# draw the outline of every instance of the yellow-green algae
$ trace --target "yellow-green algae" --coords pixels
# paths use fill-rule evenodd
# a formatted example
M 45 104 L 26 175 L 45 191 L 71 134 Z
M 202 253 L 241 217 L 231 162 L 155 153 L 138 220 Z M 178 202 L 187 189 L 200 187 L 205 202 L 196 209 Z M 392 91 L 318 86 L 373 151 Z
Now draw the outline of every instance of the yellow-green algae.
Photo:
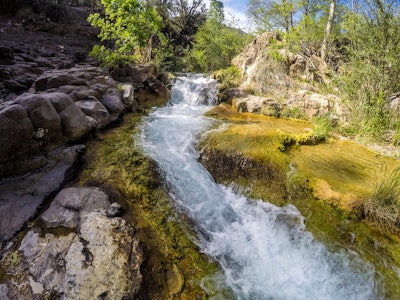
M 172 203 L 163 187 L 157 174 L 155 165 L 135 146 L 133 135 L 138 130 L 137 126 L 140 120 L 140 116 L 128 115 L 121 127 L 106 132 L 99 135 L 98 140 L 89 144 L 85 156 L 87 164 L 79 178 L 80 185 L 95 185 L 116 191 L 122 196 L 122 205 L 127 212 L 124 216 L 135 228 L 135 236 L 141 241 L 144 248 L 146 260 L 142 270 L 144 274 L 144 284 L 142 292 L 138 299 L 206 299 L 207 295 L 200 287 L 200 280 L 205 277 L 217 272 L 217 265 L 199 253 L 197 246 L 188 238 L 188 234 L 194 236 L 187 221 L 179 221 Z
M 352 219 L 347 210 L 353 201 L 361 201 L 371 196 L 376 185 L 376 179 L 384 173 L 386 167 L 400 166 L 400 162 L 377 154 L 360 145 L 349 141 L 331 140 L 315 145 L 311 124 L 302 121 L 272 118 L 261 115 L 238 113 L 225 104 L 211 109 L 206 115 L 222 120 L 229 125 L 223 130 L 217 130 L 206 136 L 201 145 L 206 157 L 216 153 L 216 159 L 224 160 L 226 155 L 236 153 L 246 159 L 262 164 L 272 165 L 278 169 L 275 174 L 281 174 L 272 178 L 259 178 L 252 176 L 240 176 L 225 169 L 222 173 L 211 164 L 204 163 L 217 180 L 226 184 L 233 184 L 249 197 L 264 200 L 279 205 L 294 204 L 304 216 L 307 228 L 317 240 L 322 241 L 331 251 L 339 251 L 344 247 L 359 253 L 362 258 L 372 263 L 378 272 L 376 277 L 380 291 L 386 299 L 400 299 L 400 244 L 399 237 L 383 231 L 374 225 Z

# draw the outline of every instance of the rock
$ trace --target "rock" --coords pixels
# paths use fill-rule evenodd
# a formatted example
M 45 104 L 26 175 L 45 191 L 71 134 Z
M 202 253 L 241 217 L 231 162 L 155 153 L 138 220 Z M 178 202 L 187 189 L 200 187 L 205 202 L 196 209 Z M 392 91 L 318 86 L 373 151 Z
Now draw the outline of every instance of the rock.
M 8 264 L 7 272 L 12 278 L 0 287 L 0 295 L 4 295 L 3 299 L 45 299 L 133 299 L 140 288 L 142 277 L 140 270 L 143 258 L 138 240 L 132 237 L 132 228 L 127 225 L 125 221 L 120 218 L 109 219 L 102 212 L 90 212 L 82 218 L 78 234 L 74 233 L 58 237 L 48 233 L 43 237 L 33 230 L 29 231 L 24 238 L 16 254 L 17 258 L 13 260 L 14 265 Z M 10 253 L 9 257 L 15 255 Z
M 232 105 L 238 112 L 242 112 L 259 113 L 270 116 L 274 116 L 278 117 L 280 114 L 281 108 L 279 103 L 273 100 L 268 98 L 250 95 L 245 96 L 240 98 L 236 98 L 232 99 Z
M 111 75 L 114 79 L 121 82 L 140 83 L 156 78 L 157 74 L 155 66 L 152 64 L 143 64 L 139 65 L 135 65 L 122 67 L 112 72 Z
M 0 284 L 0 299 L 7 300 L 9 300 L 8 294 L 9 290 L 7 285 L 5 284 Z
M 97 127 L 103 127 L 110 123 L 110 115 L 108 111 L 100 101 L 93 97 L 90 97 L 84 100 L 76 101 L 75 104 L 83 112 L 88 116 L 89 116 L 93 118 L 97 121 L 98 125 Z
M 94 296 L 97 298 L 106 295 L 111 299 L 133 298 L 133 297 L 140 287 L 142 276 L 140 273 L 140 268 L 143 257 L 137 241 L 132 236 L 132 229 L 128 227 L 123 219 L 119 218 L 110 219 L 100 212 L 93 212 L 84 216 L 80 226 L 80 238 L 84 240 L 86 245 L 73 244 L 71 248 L 75 246 L 76 254 L 82 254 L 82 248 L 87 250 L 90 256 L 84 259 L 88 264 L 86 269 L 82 268 L 82 260 L 79 264 L 77 260 L 73 255 L 67 255 L 65 259 L 66 263 L 66 271 L 65 276 L 67 285 L 64 289 L 64 293 L 71 299 L 88 299 Z
M 111 120 L 111 121 L 115 121 L 119 116 L 125 109 L 125 107 L 122 101 L 122 95 L 121 93 L 118 89 L 115 88 L 107 90 L 107 91 L 100 100 L 102 104 L 106 107 L 110 114 Z
M 40 129 L 44 130 L 44 136 L 39 138 L 35 137 L 36 139 L 44 141 L 53 145 L 59 145 L 62 139 L 62 130 L 61 119 L 56 110 L 49 100 L 42 96 L 43 95 L 25 93 L 17 98 L 14 103 L 18 104 L 25 108 L 32 123 L 35 131 L 36 130 Z
M 98 188 L 84 188 L 70 187 L 62 190 L 55 198 L 49 208 L 41 217 L 42 220 L 48 228 L 61 226 L 71 228 L 75 227 L 78 225 L 82 215 L 95 210 L 107 210 L 110 208 L 110 204 L 108 200 L 108 196 Z
M 123 84 L 122 87 L 122 100 L 125 106 L 127 107 L 131 106 L 134 100 L 134 90 L 133 85 L 129 84 Z
M 143 108 L 152 108 L 150 107 L 165 105 L 169 101 L 171 96 L 170 92 L 166 86 L 159 81 L 151 80 L 153 81 L 146 81 L 143 85 L 139 86 L 135 89 L 135 98 L 139 104 Z
M 75 141 L 81 138 L 94 129 L 94 125 L 90 122 L 85 114 L 79 109 L 68 95 L 61 93 L 56 92 L 54 93 L 42 94 L 45 98 L 49 100 L 59 114 L 61 120 L 62 128 L 63 135 L 66 137 L 67 141 Z
M 106 216 L 110 218 L 113 218 L 122 214 L 122 206 L 115 202 L 113 203 L 112 203 L 110 207 L 106 212 Z
M 44 166 L 47 162 L 47 158 L 43 155 L 36 155 L 34 156 L 24 157 L 14 160 L 5 162 L 0 165 L 0 179 L 9 176 L 21 175 L 21 174 L 36 170 Z
M 4 108 L 0 110 L 0 163 L 12 160 L 23 155 L 28 155 L 38 146 L 33 144 L 32 138 L 34 130 L 32 123 L 28 116 L 27 111 L 20 105 L 17 104 L 7 105 L 7 102 Z
M 299 108 L 310 119 L 317 116 L 325 116 L 329 115 L 337 119 L 341 118 L 345 118 L 343 111 L 341 107 L 339 98 L 331 94 L 327 95 L 323 95 L 311 92 L 305 90 L 301 90 L 291 95 L 291 97 L 287 100 L 286 104 L 289 109 L 293 109 L 295 107 Z
M 28 221 L 35 216 L 38 209 L 49 195 L 57 190 L 69 177 L 70 171 L 78 156 L 77 150 L 79 146 L 61 148 L 51 151 L 47 156 L 47 164 L 42 168 L 29 174 L 25 175 L 7 178 L 0 181 L 0 245 L 7 240 L 14 236 L 24 225 Z

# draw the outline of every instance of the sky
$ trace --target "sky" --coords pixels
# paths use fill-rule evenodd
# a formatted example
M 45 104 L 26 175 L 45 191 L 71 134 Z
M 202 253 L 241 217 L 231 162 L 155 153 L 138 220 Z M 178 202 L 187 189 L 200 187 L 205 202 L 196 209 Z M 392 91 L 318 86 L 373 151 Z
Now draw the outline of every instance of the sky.
M 232 16 L 237 22 L 238 20 L 238 26 L 242 29 L 250 28 L 251 24 L 250 26 L 246 13 L 249 0 L 220 0 L 224 5 L 225 18 L 227 21 L 232 20 Z M 207 7 L 209 7 L 209 0 L 205 0 L 204 2 L 206 3 Z

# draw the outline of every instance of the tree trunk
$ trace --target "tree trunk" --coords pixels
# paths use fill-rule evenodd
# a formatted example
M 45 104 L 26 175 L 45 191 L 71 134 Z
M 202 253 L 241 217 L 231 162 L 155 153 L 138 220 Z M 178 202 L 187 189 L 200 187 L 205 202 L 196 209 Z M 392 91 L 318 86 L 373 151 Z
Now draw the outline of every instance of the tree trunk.
M 321 46 L 321 59 L 324 61 L 326 61 L 328 47 L 328 43 L 331 32 L 336 6 L 336 1 L 338 0 L 331 0 L 330 4 L 330 8 L 329 13 L 328 20 L 325 31 L 325 35 Z

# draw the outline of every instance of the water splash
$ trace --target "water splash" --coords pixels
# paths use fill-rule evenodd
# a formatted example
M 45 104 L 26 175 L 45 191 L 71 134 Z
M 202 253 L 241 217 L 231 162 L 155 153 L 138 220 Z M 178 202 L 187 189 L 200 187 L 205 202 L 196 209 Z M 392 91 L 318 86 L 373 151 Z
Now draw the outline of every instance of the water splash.
M 213 81 L 198 75 L 177 78 L 173 87 L 171 105 L 156 110 L 146 118 L 142 131 L 141 142 L 144 149 L 157 163 L 177 203 L 194 222 L 199 233 L 199 245 L 202 251 L 218 261 L 223 271 L 224 283 L 234 291 L 236 299 L 378 299 L 374 279 L 374 268 L 352 252 L 331 253 L 321 244 L 314 240 L 312 234 L 306 231 L 303 218 L 295 206 L 278 207 L 266 202 L 252 200 L 236 194 L 231 189 L 215 183 L 212 177 L 198 161 L 199 154 L 196 150 L 197 138 L 211 126 L 213 121 L 203 115 L 216 101 L 216 89 Z

